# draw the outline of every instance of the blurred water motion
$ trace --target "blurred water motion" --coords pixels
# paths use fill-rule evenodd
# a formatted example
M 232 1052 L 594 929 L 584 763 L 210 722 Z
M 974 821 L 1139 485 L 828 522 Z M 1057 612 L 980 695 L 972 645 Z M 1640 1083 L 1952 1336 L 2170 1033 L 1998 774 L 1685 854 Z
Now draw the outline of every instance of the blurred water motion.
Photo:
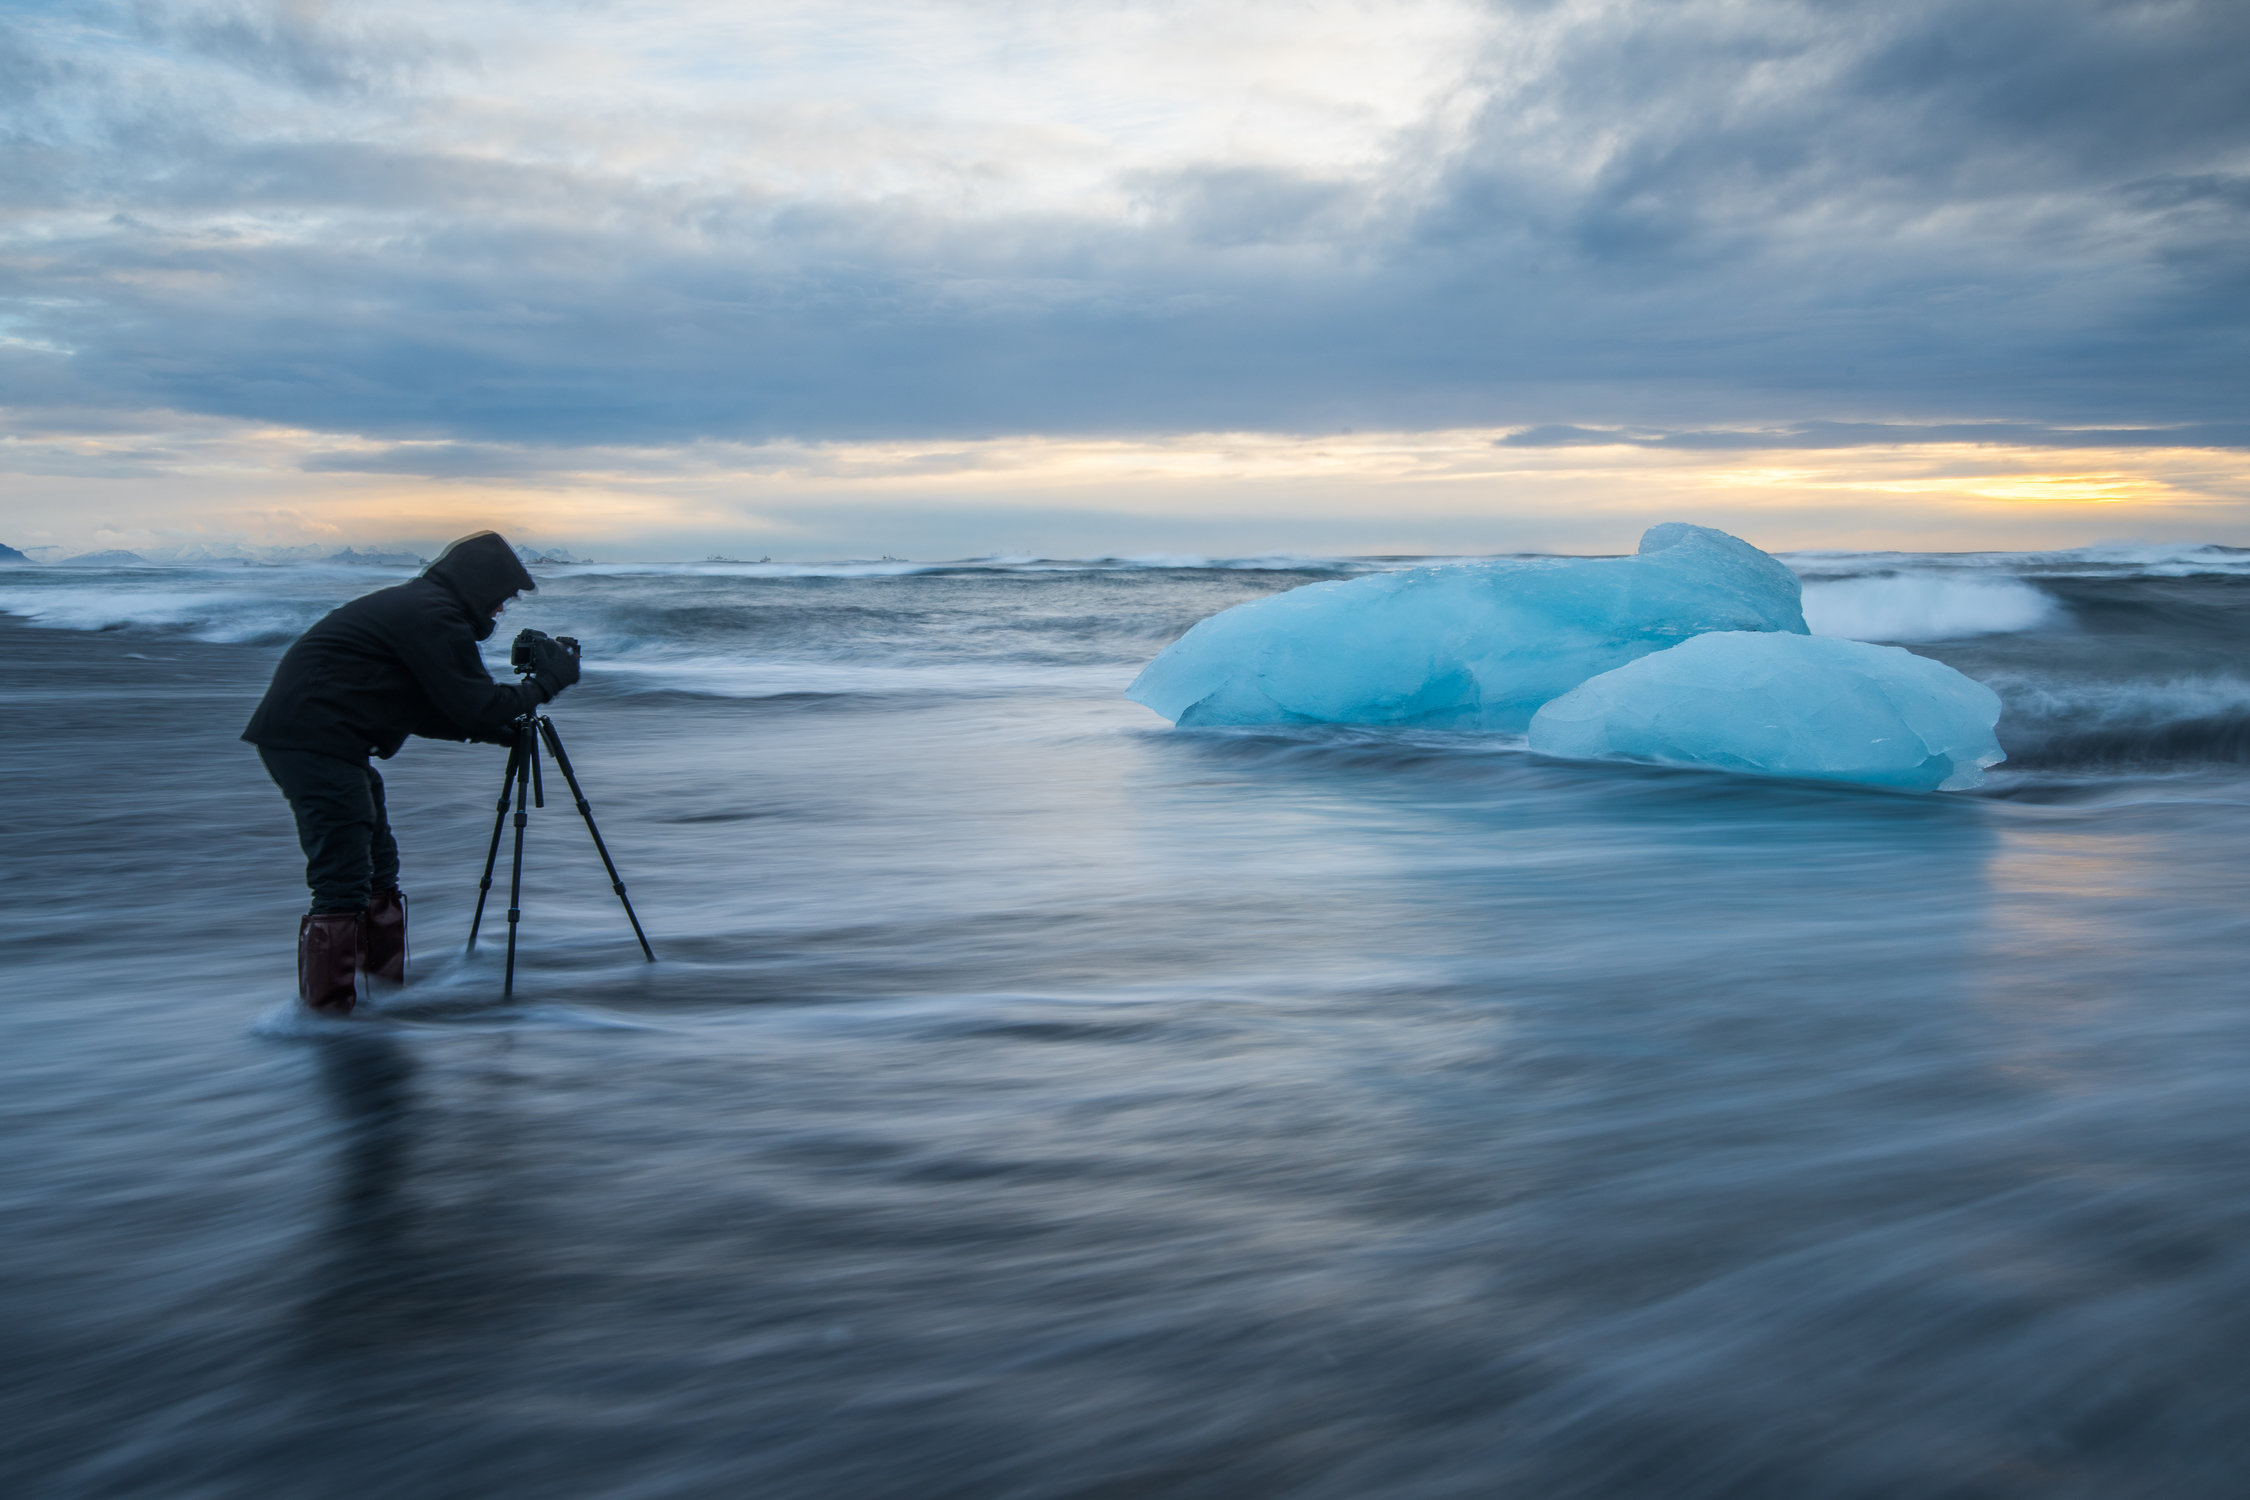
M 2004 571 L 2055 601 L 2034 627 L 1919 645 L 2002 690 L 2011 751 L 1988 796 L 1909 798 L 1683 774 L 1538 764 L 1504 740 L 1345 730 L 1177 733 L 1115 696 L 1140 660 L 1202 612 L 1329 571 L 980 569 L 878 577 L 559 573 L 512 620 L 587 637 L 594 668 L 556 712 L 663 963 L 646 967 L 565 802 L 533 816 L 521 1006 L 498 1008 L 498 948 L 460 957 L 501 753 L 417 742 L 387 767 L 414 904 L 417 983 L 369 1023 L 314 1027 L 287 1016 L 298 867 L 285 809 L 235 736 L 287 631 L 365 579 L 164 576 L 163 619 L 135 617 L 137 580 L 77 576 L 65 630 L 0 624 L 5 1123 L 0 1490 L 36 1496 L 2023 1496 L 2234 1496 L 2249 1450 L 2249 1022 L 2241 1007 L 2250 806 L 2235 743 L 2245 585 L 2227 573 L 2028 559 Z

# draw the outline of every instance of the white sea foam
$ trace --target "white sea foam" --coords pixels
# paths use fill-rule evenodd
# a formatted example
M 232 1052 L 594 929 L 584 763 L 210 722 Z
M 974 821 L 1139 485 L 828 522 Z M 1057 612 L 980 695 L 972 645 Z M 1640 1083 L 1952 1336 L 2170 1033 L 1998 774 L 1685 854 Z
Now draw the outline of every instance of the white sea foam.
M 1121 691 L 1136 669 L 1130 664 L 1072 666 L 1011 662 L 991 659 L 913 664 L 773 660 L 707 656 L 653 660 L 625 658 L 601 663 L 614 682 L 642 682 L 654 687 L 717 697 L 762 698 L 800 695 L 943 696 L 1002 696 L 1030 691 L 1110 697 Z
M 1916 572 L 1804 582 L 1803 606 L 1807 627 L 1816 635 L 1875 642 L 1930 641 L 2031 630 L 2053 623 L 2062 615 L 2056 600 L 2035 586 L 2014 578 Z
M 37 626 L 69 630 L 94 631 L 132 627 L 181 631 L 208 642 L 229 643 L 281 638 L 299 633 L 347 595 L 310 599 L 279 596 L 251 586 L 227 588 L 95 586 L 0 589 L 0 613 L 15 616 Z

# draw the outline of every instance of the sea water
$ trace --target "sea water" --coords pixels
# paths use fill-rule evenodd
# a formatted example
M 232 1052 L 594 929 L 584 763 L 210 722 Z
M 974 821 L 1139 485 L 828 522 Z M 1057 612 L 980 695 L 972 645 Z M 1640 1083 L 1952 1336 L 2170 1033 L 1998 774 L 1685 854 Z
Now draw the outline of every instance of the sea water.
M 1692 771 L 1542 762 L 1507 734 L 1328 728 L 1176 730 L 1120 695 L 1139 668 L 1201 617 L 1280 589 L 1397 566 L 1385 559 L 551 568 L 503 624 L 580 636 L 588 670 L 553 712 L 661 961 L 646 966 L 557 777 L 529 829 L 518 1004 L 499 1004 L 502 922 L 462 953 L 503 769 L 498 749 L 415 741 L 384 767 L 412 905 L 415 984 L 352 1024 L 305 1023 L 289 1010 L 300 866 L 285 807 L 237 735 L 287 639 L 340 600 L 408 575 L 350 568 L 0 571 L 0 1328 L 0 1492 L 36 1496 L 1189 1497 L 2233 1497 L 2250 1462 L 2250 904 L 2250 558 L 2203 548 L 1980 556 L 1797 555 L 1814 631 L 1914 646 L 1998 691 L 2008 759 L 1976 793 L 1913 797 Z

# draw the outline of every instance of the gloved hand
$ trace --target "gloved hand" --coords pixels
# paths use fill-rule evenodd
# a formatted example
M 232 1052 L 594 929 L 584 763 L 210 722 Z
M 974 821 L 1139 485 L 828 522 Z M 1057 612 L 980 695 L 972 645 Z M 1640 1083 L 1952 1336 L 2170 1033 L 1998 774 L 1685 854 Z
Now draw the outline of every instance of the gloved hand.
M 552 639 L 540 639 L 529 644 L 534 668 L 530 677 L 540 687 L 546 701 L 550 701 L 565 688 L 576 683 L 581 675 L 578 657 Z

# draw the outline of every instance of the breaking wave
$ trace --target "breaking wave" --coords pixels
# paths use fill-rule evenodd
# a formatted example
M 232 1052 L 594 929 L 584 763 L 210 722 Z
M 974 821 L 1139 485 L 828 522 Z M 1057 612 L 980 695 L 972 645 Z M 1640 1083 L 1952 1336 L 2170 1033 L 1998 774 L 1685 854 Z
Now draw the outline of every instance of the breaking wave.
M 1001 556 L 935 564 L 886 559 L 821 563 L 572 564 L 540 567 L 541 590 L 512 608 L 486 659 L 497 672 L 514 626 L 579 635 L 587 644 L 589 678 L 613 693 L 789 700 L 814 713 L 860 701 L 943 698 L 1113 699 L 1142 664 L 1199 619 L 1251 598 L 1308 582 L 1443 559 L 1272 555 L 1231 559 L 1189 555 L 1062 560 Z M 2119 545 L 2033 555 L 1794 554 L 1808 623 L 1817 635 L 1909 645 L 1991 686 L 2002 696 L 2003 775 L 2250 765 L 2250 553 L 2217 547 Z M 388 580 L 367 570 L 324 566 L 70 568 L 34 565 L 0 570 L 0 613 L 34 627 L 277 648 L 338 604 Z M 1413 747 L 1417 756 L 1512 760 L 1515 745 L 1442 738 Z M 1287 753 L 1339 753 L 1327 736 Z
M 2062 613 L 2057 601 L 2035 586 L 2015 578 L 1966 576 L 1915 572 L 1805 582 L 1803 604 L 1807 624 L 1813 634 L 1874 642 L 1934 641 L 2031 630 L 2055 623 Z
M 1913 572 L 2042 578 L 2094 578 L 2133 575 L 2164 578 L 2250 576 L 2250 549 L 2214 544 L 2139 542 L 2108 542 L 2077 548 L 2038 552 L 1927 553 L 1826 551 L 1812 550 L 1776 554 L 1805 580 L 1859 577 L 1878 572 Z
M 2020 770 L 2089 770 L 2190 765 L 2250 763 L 2250 680 L 2228 676 L 2204 676 L 2157 682 L 2093 684 L 2063 680 L 2000 680 L 1993 683 L 2008 705 L 2001 727 L 2011 767 Z
M 129 583 L 0 589 L 0 612 L 39 627 L 84 631 L 133 629 L 182 634 L 213 643 L 245 643 L 289 640 L 330 609 L 366 588 L 364 575 L 355 580 L 358 587 L 327 591 L 273 589 L 217 586 L 197 587 L 172 575 L 160 584 L 137 586 Z

